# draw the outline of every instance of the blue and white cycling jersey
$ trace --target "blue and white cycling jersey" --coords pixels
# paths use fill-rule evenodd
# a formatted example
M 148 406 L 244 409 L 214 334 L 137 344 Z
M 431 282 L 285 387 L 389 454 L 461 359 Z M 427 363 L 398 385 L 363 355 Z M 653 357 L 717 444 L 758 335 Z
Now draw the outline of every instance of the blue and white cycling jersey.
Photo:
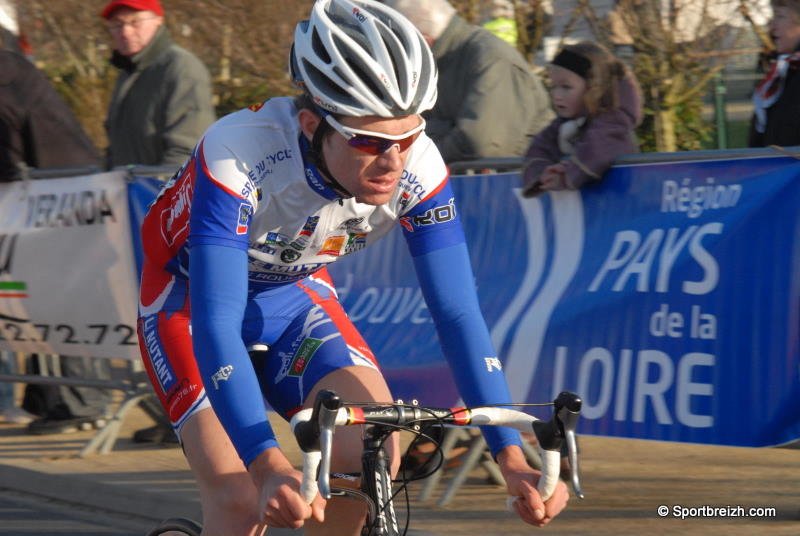
M 220 371 L 240 370 L 249 358 L 244 348 L 242 325 L 252 324 L 253 314 L 264 315 L 264 307 L 283 287 L 311 281 L 325 286 L 325 278 L 314 276 L 326 265 L 375 242 L 399 222 L 413 256 L 420 283 L 460 391 L 467 405 L 509 401 L 504 377 L 497 367 L 485 365 L 496 356 L 477 302 L 469 259 L 447 169 L 435 145 L 423 132 L 410 148 L 398 188 L 386 205 L 374 206 L 339 197 L 307 159 L 308 143 L 300 130 L 292 98 L 277 98 L 222 118 L 207 131 L 188 163 L 165 185 L 146 217 L 142 229 L 145 257 L 139 316 L 185 310 L 191 288 L 191 325 L 205 328 L 193 331 L 194 351 L 208 397 L 245 463 L 274 443 L 263 413 L 264 407 L 251 392 L 259 387 L 250 380 L 236 387 L 238 379 L 231 375 L 218 382 Z M 519 443 L 515 432 L 489 427 L 486 437 L 494 454 L 506 445 Z M 195 256 L 203 262 L 190 262 Z

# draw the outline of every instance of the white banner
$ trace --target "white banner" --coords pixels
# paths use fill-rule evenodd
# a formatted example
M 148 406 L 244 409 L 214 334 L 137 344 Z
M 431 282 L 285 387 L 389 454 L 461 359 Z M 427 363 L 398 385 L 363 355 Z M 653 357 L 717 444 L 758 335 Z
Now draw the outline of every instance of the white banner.
M 138 359 L 138 348 L 135 330 L 137 299 L 137 277 L 132 249 L 126 180 L 123 171 L 85 176 L 0 184 L 0 350 L 100 357 Z

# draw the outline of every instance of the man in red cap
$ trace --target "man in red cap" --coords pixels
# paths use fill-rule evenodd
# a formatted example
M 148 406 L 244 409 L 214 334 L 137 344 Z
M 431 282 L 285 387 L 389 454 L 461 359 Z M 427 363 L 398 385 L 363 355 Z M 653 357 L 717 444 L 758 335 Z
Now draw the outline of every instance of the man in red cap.
M 204 64 L 194 54 L 174 44 L 164 26 L 163 9 L 158 0 L 111 0 L 100 14 L 107 22 L 115 49 L 111 62 L 120 72 L 111 100 L 106 125 L 109 142 L 106 164 L 108 168 L 131 165 L 173 166 L 177 168 L 185 161 L 205 129 L 215 120 L 210 75 Z
M 195 145 L 207 127 L 215 120 L 210 75 L 204 64 L 192 53 L 176 45 L 169 36 L 164 26 L 163 9 L 158 0 L 111 0 L 100 14 L 106 20 L 114 45 L 114 52 L 110 62 L 120 71 L 110 103 L 106 124 L 109 143 L 106 155 L 106 168 L 133 165 L 166 166 L 177 169 L 190 155 Z M 177 444 L 177 440 L 166 416 L 158 403 L 149 404 L 146 400 L 141 406 L 160 424 L 135 432 L 135 441 Z

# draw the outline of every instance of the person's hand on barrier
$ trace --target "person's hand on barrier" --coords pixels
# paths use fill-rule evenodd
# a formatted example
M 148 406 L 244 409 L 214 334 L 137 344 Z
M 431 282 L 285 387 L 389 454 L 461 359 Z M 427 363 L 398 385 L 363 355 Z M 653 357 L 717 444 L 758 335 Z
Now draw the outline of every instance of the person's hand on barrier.
M 562 163 L 558 163 L 546 167 L 542 173 L 539 183 L 541 190 L 549 191 L 566 189 L 566 169 Z
M 248 468 L 259 491 L 259 512 L 260 522 L 270 527 L 297 529 L 303 526 L 306 520 L 312 517 L 320 523 L 324 521 L 324 511 L 326 502 L 318 493 L 311 505 L 307 504 L 299 492 L 302 477 L 302 473 L 294 468 L 279 449 L 272 447 L 257 457 Z
M 536 487 L 541 473 L 532 469 L 528 464 L 521 449 L 516 446 L 510 446 L 501 451 L 496 458 L 505 479 L 509 495 L 518 498 L 512 502 L 513 509 L 522 520 L 529 524 L 539 527 L 544 527 L 565 508 L 569 499 L 569 495 L 566 485 L 560 480 L 552 496 L 547 501 L 543 501 Z

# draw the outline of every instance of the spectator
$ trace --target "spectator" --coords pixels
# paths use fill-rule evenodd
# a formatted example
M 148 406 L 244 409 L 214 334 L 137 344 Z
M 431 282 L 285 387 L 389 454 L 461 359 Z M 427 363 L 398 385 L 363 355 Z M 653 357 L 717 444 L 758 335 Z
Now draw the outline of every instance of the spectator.
M 593 42 L 586 41 L 573 45 L 565 46 L 555 57 L 548 68 L 551 85 L 552 103 L 558 117 L 534 137 L 534 141 L 526 154 L 523 172 L 524 196 L 531 197 L 549 190 L 577 189 L 589 181 L 599 181 L 618 155 L 638 152 L 634 129 L 642 119 L 642 97 L 637 82 L 625 65 L 602 46 Z
M 510 0 L 493 0 L 487 4 L 484 4 L 481 26 L 512 46 L 516 48 L 518 37 L 517 27 L 514 4 Z
M 34 420 L 35 416 L 16 405 L 14 389 L 14 383 L 8 382 L 0 382 L 0 422 L 12 424 L 28 424 Z M 17 368 L 16 355 L 11 352 L 0 352 L 0 374 L 17 374 Z
M 43 74 L 22 55 L 6 50 L 0 50 L 0 183 L 20 178 L 20 167 L 29 166 L 38 168 L 99 165 L 99 155 L 72 112 Z M 30 433 L 63 433 L 96 424 L 105 417 L 110 398 L 109 391 L 92 388 L 49 385 L 27 385 L 23 409 L 42 417 L 28 424 Z M 78 357 L 60 356 L 61 376 L 81 378 L 89 376 L 85 359 Z M 107 361 L 98 359 L 95 378 L 110 379 L 110 369 Z
M 133 164 L 178 167 L 186 160 L 205 129 L 215 120 L 210 75 L 204 64 L 194 54 L 174 44 L 163 24 L 163 10 L 159 0 L 111 0 L 100 14 L 106 20 L 114 45 L 114 51 L 111 62 L 120 72 L 110 103 L 106 126 L 109 140 L 107 168 Z M 167 418 L 154 398 L 142 400 L 141 407 L 159 424 L 135 432 L 133 441 L 162 443 L 177 445 L 177 440 Z
M 100 14 L 106 20 L 115 47 L 111 62 L 120 72 L 110 103 L 106 125 L 109 141 L 107 168 L 133 164 L 177 167 L 185 161 L 205 129 L 215 120 L 210 75 L 204 64 L 194 54 L 174 44 L 163 24 L 163 10 L 158 0 L 111 0 Z
M 72 112 L 43 74 L 22 55 L 6 50 L 0 50 L 0 183 L 19 178 L 19 164 L 37 168 L 99 165 L 99 155 Z
M 797 72 L 800 67 L 800 0 L 772 0 L 773 15 L 769 26 L 775 49 L 768 56 L 769 64 L 767 74 L 756 88 L 753 95 L 754 113 L 751 123 L 748 145 L 752 147 L 776 145 L 783 146 L 793 146 L 800 145 L 800 77 Z
M 431 45 L 439 71 L 438 91 L 440 96 L 435 107 L 425 115 L 427 123 L 426 133 L 434 140 L 446 162 L 498 157 L 521 157 L 530 141 L 529 137 L 546 125 L 553 115 L 542 83 L 518 51 L 485 29 L 468 24 L 446 0 L 431 0 L 424 2 L 413 0 L 385 0 L 384 3 L 398 10 L 413 22 Z

